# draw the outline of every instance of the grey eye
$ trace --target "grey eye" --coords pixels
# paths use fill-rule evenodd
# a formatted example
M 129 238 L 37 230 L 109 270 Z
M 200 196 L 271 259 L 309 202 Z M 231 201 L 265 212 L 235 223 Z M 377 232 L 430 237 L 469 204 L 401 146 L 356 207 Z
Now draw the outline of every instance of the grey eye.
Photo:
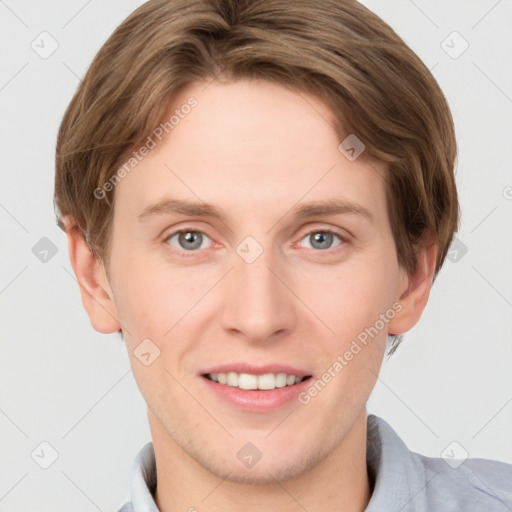
M 326 231 L 318 231 L 316 232 L 312 232 L 307 235 L 302 239 L 305 240 L 310 244 L 305 247 L 322 250 L 329 249 L 341 243 L 340 237 L 334 233 Z M 338 243 L 333 244 L 336 240 L 338 238 Z
M 175 247 L 188 251 L 192 251 L 198 249 L 204 249 L 203 244 L 210 239 L 204 234 L 198 231 L 181 231 L 176 233 L 168 238 L 169 243 Z

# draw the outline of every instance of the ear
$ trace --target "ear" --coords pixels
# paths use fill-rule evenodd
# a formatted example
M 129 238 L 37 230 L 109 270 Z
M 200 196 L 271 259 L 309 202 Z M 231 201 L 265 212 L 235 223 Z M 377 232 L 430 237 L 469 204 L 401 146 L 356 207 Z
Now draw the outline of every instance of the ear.
M 91 250 L 81 230 L 68 218 L 65 222 L 70 260 L 79 285 L 83 305 L 89 317 L 91 324 L 96 331 L 107 334 L 120 331 L 121 327 L 119 321 L 112 292 L 103 263 Z
M 419 320 L 426 306 L 428 300 L 434 277 L 438 251 L 438 246 L 433 244 L 421 250 L 418 255 L 417 266 L 413 273 L 409 275 L 403 269 L 404 275 L 399 294 L 398 300 L 403 307 L 388 324 L 388 332 L 391 334 L 402 334 L 410 330 Z

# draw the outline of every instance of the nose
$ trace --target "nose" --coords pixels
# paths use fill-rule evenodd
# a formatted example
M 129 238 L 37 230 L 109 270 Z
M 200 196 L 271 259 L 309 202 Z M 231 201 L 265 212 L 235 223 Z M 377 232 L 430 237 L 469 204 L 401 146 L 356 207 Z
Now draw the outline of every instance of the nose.
M 264 252 L 256 261 L 249 263 L 239 259 L 228 276 L 226 299 L 221 319 L 223 328 L 232 334 L 251 343 L 272 343 L 294 330 L 297 320 L 297 301 L 287 282 L 287 272 L 283 265 L 277 266 L 276 261 L 271 259 L 270 253 Z

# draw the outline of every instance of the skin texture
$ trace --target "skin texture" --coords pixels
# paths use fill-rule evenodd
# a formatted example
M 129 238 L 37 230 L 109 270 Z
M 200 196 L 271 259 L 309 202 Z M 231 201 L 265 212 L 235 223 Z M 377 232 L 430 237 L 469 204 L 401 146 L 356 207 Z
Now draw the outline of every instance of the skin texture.
M 404 333 L 418 321 L 428 299 L 436 253 L 435 246 L 421 252 L 417 271 L 410 276 L 399 266 L 385 203 L 385 164 L 367 160 L 364 154 L 351 162 L 338 150 L 339 140 L 329 108 L 315 97 L 263 81 L 242 81 L 234 83 L 193 83 L 174 99 L 173 111 L 193 96 L 199 103 L 117 186 L 109 270 L 96 260 L 69 218 L 68 236 L 71 261 L 80 284 L 83 302 L 95 330 L 109 334 L 122 328 L 136 381 L 146 401 L 157 464 L 157 505 L 163 511 L 207 508 L 211 511 L 250 510 L 364 510 L 372 492 L 366 468 L 366 405 L 382 363 L 387 332 Z M 370 326 L 399 300 L 402 309 L 306 406 L 294 400 L 274 412 L 260 413 L 242 411 L 213 394 L 198 373 L 211 366 L 237 362 L 287 364 L 318 378 L 343 354 L 361 331 Z M 222 220 L 172 212 L 138 220 L 141 211 L 165 197 L 209 204 L 221 211 Z M 336 199 L 366 209 L 372 218 L 353 212 L 296 218 L 292 210 L 306 203 Z M 160 356 L 146 367 L 133 352 L 146 337 L 160 349 Z M 263 253 L 249 265 L 235 249 L 249 235 L 262 247 Z M 201 249 L 185 250 L 174 235 L 179 229 L 204 233 Z M 262 458 L 251 469 L 244 466 L 235 454 L 249 441 L 262 452 Z M 311 233 L 336 231 L 330 248 L 314 248 Z

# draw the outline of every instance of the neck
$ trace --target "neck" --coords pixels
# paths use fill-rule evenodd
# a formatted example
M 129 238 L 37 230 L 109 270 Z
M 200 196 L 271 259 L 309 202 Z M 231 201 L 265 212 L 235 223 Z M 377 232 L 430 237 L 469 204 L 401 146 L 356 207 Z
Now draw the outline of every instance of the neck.
M 285 512 L 328 512 L 340 510 L 347 512 L 361 512 L 365 510 L 371 496 L 371 492 L 366 463 L 366 413 L 364 409 L 350 430 L 339 445 L 327 457 L 292 480 L 256 485 L 233 482 L 228 479 L 222 480 L 197 463 L 172 440 L 155 417 L 148 411 L 155 455 L 157 471 L 157 486 L 154 496 L 156 504 L 161 512 L 169 512 L 179 510 L 193 512 L 207 508 L 209 512 L 237 512 L 243 506 L 245 512 L 254 512 L 263 510 Z

